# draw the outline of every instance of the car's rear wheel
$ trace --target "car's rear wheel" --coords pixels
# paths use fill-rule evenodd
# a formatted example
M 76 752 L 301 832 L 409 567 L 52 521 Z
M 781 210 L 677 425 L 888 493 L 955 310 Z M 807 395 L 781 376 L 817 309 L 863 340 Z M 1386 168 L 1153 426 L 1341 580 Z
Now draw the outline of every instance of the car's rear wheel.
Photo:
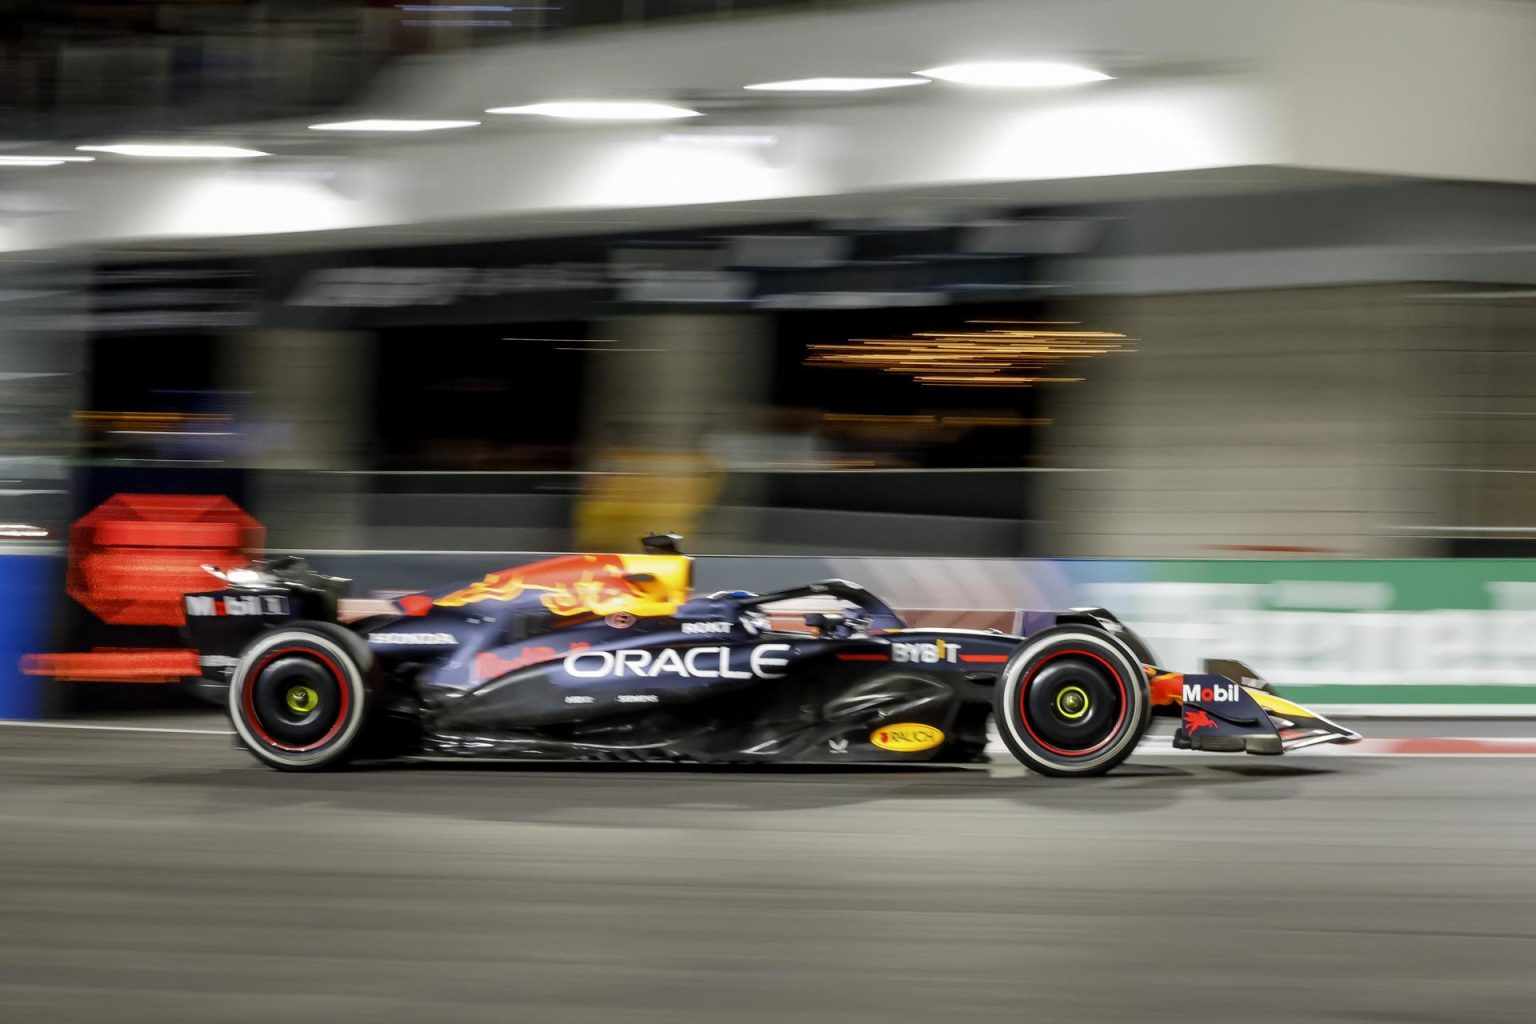
M 238 735 L 255 756 L 272 767 L 290 771 L 322 770 L 343 764 L 360 750 L 373 709 L 374 697 L 372 654 L 364 643 L 344 629 L 327 623 L 289 624 L 254 639 L 241 654 L 229 687 L 229 712 Z
M 1086 776 L 1103 774 L 1127 759 L 1150 721 L 1150 697 L 1146 676 L 1131 652 L 1108 632 L 1088 625 L 1071 624 L 1048 629 L 1026 639 L 1006 664 L 996 689 L 994 710 L 1000 737 L 1018 759 L 1031 769 L 1050 776 Z

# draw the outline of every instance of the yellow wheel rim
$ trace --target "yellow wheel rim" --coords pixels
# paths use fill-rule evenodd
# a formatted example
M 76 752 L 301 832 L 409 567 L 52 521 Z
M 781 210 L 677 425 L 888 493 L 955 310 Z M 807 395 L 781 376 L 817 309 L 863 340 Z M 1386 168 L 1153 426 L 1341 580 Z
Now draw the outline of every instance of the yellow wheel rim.
M 319 704 L 319 693 L 309 686 L 295 685 L 288 690 L 285 699 L 287 707 L 293 712 L 302 714 L 311 711 Z
M 1065 718 L 1071 720 L 1078 720 L 1089 712 L 1091 705 L 1091 700 L 1085 690 L 1078 686 L 1073 685 L 1064 688 L 1057 693 L 1054 701 L 1056 710 Z

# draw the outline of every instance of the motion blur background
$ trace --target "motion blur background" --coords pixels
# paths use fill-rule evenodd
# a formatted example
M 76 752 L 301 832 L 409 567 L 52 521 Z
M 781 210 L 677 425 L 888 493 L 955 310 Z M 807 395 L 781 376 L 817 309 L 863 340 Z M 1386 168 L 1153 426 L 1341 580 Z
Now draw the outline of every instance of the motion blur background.
M 631 1022 L 641 1024 L 1126 1021 L 1529 1022 L 1536 898 L 1536 396 L 1536 1 L 1504 0 L 0 0 L 0 1017 L 7 1021 Z M 650 530 L 685 533 L 700 590 L 775 588 L 834 576 L 864 582 L 917 623 L 1010 624 L 1017 609 L 1105 605 L 1136 627 L 1175 671 L 1230 657 L 1368 736 L 1359 746 L 1261 759 L 1173 752 L 1160 722 L 1130 762 L 1105 779 L 1045 780 L 1017 765 L 725 768 L 411 762 L 299 777 L 265 770 L 234 749 L 223 713 L 188 696 L 182 594 L 210 586 L 201 566 L 290 551 L 353 581 L 362 602 L 575 550 L 630 550 Z
M 1518 0 L 975 0 L 793 3 L 768 0 L 551 0 L 544 2 L 9 0 L 0 4 L 0 512 L 8 552 L 45 558 L 16 588 L 62 584 L 71 524 L 116 494 L 221 495 L 263 524 L 267 549 L 305 553 L 374 594 L 482 572 L 530 552 L 631 548 L 642 532 L 675 529 L 696 554 L 796 556 L 797 562 L 724 561 L 720 582 L 751 586 L 822 569 L 885 587 L 905 607 L 944 609 L 1110 602 L 1180 656 L 1217 641 L 1287 683 L 1358 689 L 1302 694 L 1325 703 L 1529 702 L 1536 574 L 1517 558 L 1536 553 L 1536 140 L 1522 125 L 1536 82 L 1536 5 Z M 81 619 L 112 619 L 76 587 L 45 599 L 24 651 L 138 643 L 81 633 Z M 695 116 L 630 121 L 640 108 L 550 111 L 539 103 L 664 103 Z M 1462 669 L 1475 690 L 1414 690 Z

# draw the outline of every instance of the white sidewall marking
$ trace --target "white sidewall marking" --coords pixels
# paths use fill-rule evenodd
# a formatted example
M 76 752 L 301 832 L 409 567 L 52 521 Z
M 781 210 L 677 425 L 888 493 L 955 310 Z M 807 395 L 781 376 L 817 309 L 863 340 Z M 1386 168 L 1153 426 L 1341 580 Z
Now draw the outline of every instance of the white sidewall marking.
M 350 654 L 338 644 L 319 633 L 291 631 L 275 633 L 263 638 L 265 642 L 252 648 L 242 655 L 233 675 L 229 689 L 228 711 L 237 734 L 260 759 L 272 763 L 298 766 L 313 765 L 335 756 L 335 752 L 346 748 L 362 725 L 365 693 L 361 678 Z M 254 663 L 276 646 L 294 641 L 312 644 L 332 654 L 340 665 L 346 678 L 344 682 L 352 691 L 352 717 L 337 737 L 320 750 L 306 754 L 289 754 L 271 750 L 247 728 L 242 719 L 240 705 L 248 675 Z
M 1122 670 L 1133 669 L 1125 653 L 1098 636 L 1078 633 L 1057 633 L 1027 647 L 1007 666 L 1003 683 L 1002 701 L 1004 707 L 1012 707 L 1024 674 L 1022 668 L 1032 660 L 1038 649 L 1069 641 L 1077 641 L 1109 654 L 1121 665 Z M 1068 761 L 1067 766 L 1087 771 L 1115 756 L 1129 745 L 1134 745 L 1140 737 L 1135 729 L 1131 729 L 1118 741 L 1095 757 L 1080 761 Z M 1003 715 L 1001 724 L 1013 740 L 1017 750 L 1031 761 L 1059 770 L 1065 766 L 1061 763 L 1044 759 L 1035 754 L 1025 739 L 1014 726 L 1011 715 Z M 1139 717 L 1144 698 L 1140 688 L 1135 687 L 1135 675 L 1127 677 L 1127 717 Z

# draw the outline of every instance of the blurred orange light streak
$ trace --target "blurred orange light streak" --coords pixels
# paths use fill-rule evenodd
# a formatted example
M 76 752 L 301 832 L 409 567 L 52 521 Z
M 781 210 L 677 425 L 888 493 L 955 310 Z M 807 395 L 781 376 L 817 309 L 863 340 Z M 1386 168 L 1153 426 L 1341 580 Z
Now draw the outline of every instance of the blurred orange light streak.
M 989 385 L 1047 383 L 1070 383 L 1081 382 L 1084 378 L 1024 377 L 999 377 L 919 376 L 917 380 L 923 383 L 949 383 L 964 384 L 973 383 Z
M 1043 376 L 1038 373 L 1057 363 L 1133 350 L 1131 338 L 1118 332 L 1058 329 L 1081 326 L 1075 321 L 969 321 L 969 325 L 999 325 L 999 329 L 976 331 L 924 331 L 905 338 L 856 338 L 840 344 L 816 344 L 808 346 L 807 365 L 851 369 L 875 369 L 885 374 L 906 376 L 923 385 L 1003 387 L 1026 387 L 1038 383 L 1072 383 L 1084 378 Z
M 826 413 L 822 418 L 828 422 L 902 423 L 933 424 L 938 423 L 938 418 L 932 415 L 862 414 Z
M 90 411 L 81 410 L 74 413 L 74 418 L 85 421 L 114 421 L 157 422 L 195 422 L 228 421 L 232 415 L 225 413 L 132 412 Z

